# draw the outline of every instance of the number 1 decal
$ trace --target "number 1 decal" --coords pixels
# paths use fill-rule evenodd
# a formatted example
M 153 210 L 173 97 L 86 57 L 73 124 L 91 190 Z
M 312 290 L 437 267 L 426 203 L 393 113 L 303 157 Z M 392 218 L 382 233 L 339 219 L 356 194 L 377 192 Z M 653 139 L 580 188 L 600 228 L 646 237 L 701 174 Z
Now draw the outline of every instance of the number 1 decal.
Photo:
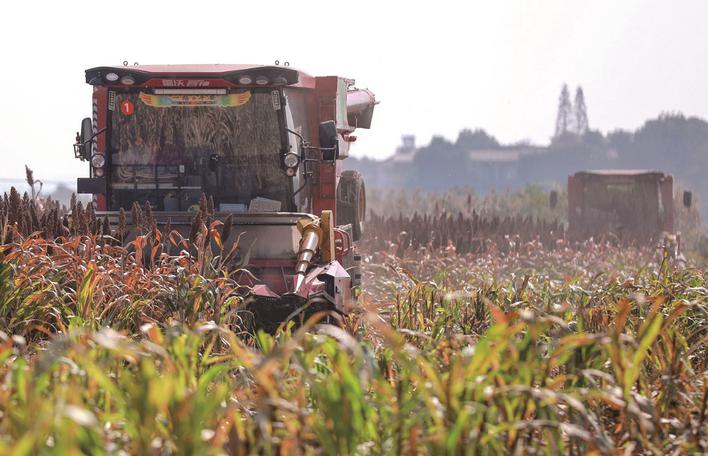
M 134 107 L 133 103 L 129 100 L 123 100 L 120 105 L 120 109 L 122 114 L 128 116 L 132 115 L 134 112 Z

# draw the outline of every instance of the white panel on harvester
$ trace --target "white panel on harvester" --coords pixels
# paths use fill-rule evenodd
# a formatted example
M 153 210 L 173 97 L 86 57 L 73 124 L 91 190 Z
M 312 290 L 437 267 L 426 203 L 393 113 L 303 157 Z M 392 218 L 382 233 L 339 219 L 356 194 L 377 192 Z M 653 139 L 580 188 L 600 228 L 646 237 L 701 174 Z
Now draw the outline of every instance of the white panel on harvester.
M 253 213 L 256 212 L 277 212 L 281 210 L 282 203 L 279 201 L 260 197 L 256 197 L 250 201 L 249 208 L 249 212 Z

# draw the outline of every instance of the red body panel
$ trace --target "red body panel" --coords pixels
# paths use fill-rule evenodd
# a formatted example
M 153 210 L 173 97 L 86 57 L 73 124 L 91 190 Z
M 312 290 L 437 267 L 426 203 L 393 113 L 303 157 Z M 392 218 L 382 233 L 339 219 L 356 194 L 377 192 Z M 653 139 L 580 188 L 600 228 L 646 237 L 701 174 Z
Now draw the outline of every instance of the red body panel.
M 334 162 L 321 162 L 319 169 L 318 188 L 313 195 L 313 209 L 315 213 L 319 213 L 323 210 L 332 210 L 336 221 L 336 190 L 341 172 L 340 168 L 339 161 L 335 160 Z M 325 121 L 336 120 L 336 115 L 337 77 L 318 77 L 316 80 L 316 87 L 317 121 L 315 125 Z
M 107 104 L 108 94 L 108 89 L 105 87 L 95 87 L 93 95 L 93 116 L 94 134 L 106 128 L 107 126 L 108 108 Z M 104 132 L 96 137 L 96 152 L 105 154 L 107 149 L 107 136 Z M 95 197 L 96 210 L 103 211 L 107 209 L 106 194 L 97 194 Z

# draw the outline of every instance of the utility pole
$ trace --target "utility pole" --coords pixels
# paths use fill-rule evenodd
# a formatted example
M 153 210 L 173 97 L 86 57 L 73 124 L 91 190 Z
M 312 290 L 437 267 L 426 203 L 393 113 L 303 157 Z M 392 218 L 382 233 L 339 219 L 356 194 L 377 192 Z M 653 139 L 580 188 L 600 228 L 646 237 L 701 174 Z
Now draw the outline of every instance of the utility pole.
M 567 84 L 564 83 L 560 95 L 557 116 L 555 133 L 554 137 L 557 138 L 561 136 L 572 129 L 572 109 Z
M 584 93 L 582 87 L 579 86 L 576 91 L 574 103 L 575 118 L 575 122 L 576 132 L 580 135 L 585 134 L 589 129 L 589 124 L 586 105 L 584 97 Z

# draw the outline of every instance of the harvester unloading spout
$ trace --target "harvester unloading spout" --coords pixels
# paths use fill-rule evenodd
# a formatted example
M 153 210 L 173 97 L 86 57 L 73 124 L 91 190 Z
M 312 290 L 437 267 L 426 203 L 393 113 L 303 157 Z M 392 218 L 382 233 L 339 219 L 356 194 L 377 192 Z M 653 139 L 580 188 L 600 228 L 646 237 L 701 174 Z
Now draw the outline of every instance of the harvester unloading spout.
M 370 128 L 374 108 L 377 102 L 373 93 L 367 89 L 354 89 L 348 91 L 346 100 L 347 104 L 348 124 L 357 128 Z
M 297 219 L 296 226 L 301 236 L 296 255 L 293 273 L 289 278 L 293 286 L 283 293 L 276 293 L 265 284 L 256 284 L 244 301 L 244 308 L 252 312 L 259 327 L 271 332 L 276 330 L 281 321 L 289 320 L 298 315 L 305 319 L 317 312 L 332 312 L 344 314 L 351 299 L 350 289 L 351 277 L 335 257 L 335 249 L 333 219 L 332 211 L 324 210 L 319 217 L 310 215 Z

